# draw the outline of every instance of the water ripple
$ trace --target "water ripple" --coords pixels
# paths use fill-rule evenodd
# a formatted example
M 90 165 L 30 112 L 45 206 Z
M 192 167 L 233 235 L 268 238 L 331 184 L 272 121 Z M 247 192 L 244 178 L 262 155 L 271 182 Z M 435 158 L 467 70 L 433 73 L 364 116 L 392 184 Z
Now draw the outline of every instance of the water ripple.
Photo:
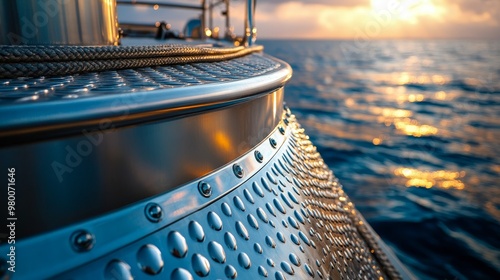
M 342 182 L 346 191 L 369 222 L 418 278 L 500 279 L 500 162 L 500 41 L 422 40 L 384 40 L 370 42 L 364 50 L 355 49 L 357 45 L 352 41 L 292 41 L 263 41 L 266 52 L 291 63 L 295 74 L 287 86 L 285 99 L 303 125 L 325 160 Z

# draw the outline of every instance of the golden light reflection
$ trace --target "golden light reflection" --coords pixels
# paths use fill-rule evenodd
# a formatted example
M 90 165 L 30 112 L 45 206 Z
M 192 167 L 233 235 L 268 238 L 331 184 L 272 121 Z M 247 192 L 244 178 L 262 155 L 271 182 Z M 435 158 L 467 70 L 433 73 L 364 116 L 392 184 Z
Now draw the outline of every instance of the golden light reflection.
M 409 118 L 414 114 L 411 111 L 402 109 L 388 108 L 371 108 L 372 113 L 380 115 L 377 119 L 379 123 L 383 123 L 387 126 L 394 124 L 395 128 L 400 131 L 407 135 L 417 137 L 427 136 L 434 135 L 438 133 L 438 129 L 435 127 L 430 125 L 420 124 L 417 120 Z M 423 96 L 416 95 L 414 100 L 423 100 Z M 374 142 L 379 142 L 373 139 L 373 144 L 378 145 Z
M 394 123 L 395 127 L 407 135 L 417 137 L 428 136 L 437 134 L 438 130 L 437 128 L 429 125 L 420 125 L 416 120 L 408 118 L 405 118 L 401 120 L 395 120 Z
M 420 102 L 424 100 L 424 96 L 421 94 L 410 94 L 408 97 L 408 101 L 411 102 Z
M 352 106 L 356 105 L 356 103 L 353 98 L 347 98 L 345 101 L 345 105 L 348 107 L 354 107 Z
M 216 27 L 213 28 L 212 37 L 217 38 L 219 37 L 220 28 L 216 26 Z
M 392 108 L 385 108 L 375 107 L 377 108 L 372 108 L 371 110 L 374 114 L 378 114 L 384 116 L 384 117 L 403 118 L 411 117 L 413 113 L 409 110 L 400 109 Z
M 219 149 L 225 152 L 228 152 L 232 150 L 233 148 L 231 147 L 233 147 L 229 137 L 225 134 L 219 131 L 215 133 L 214 139 L 216 144 Z
M 465 185 L 460 179 L 466 175 L 465 171 L 449 171 L 445 170 L 431 171 L 421 171 L 416 169 L 403 167 L 394 170 L 394 174 L 397 176 L 402 177 L 407 179 L 406 187 L 421 187 L 429 189 L 433 187 L 437 187 L 445 189 L 455 189 L 460 190 L 464 189 Z
M 446 98 L 446 92 L 442 91 L 437 92 L 435 94 L 435 98 L 439 100 L 445 100 Z
M 153 6 L 154 10 L 158 10 L 159 8 L 159 6 L 160 5 L 156 4 Z
M 446 76 L 438 75 L 423 74 L 419 75 L 413 75 L 407 72 L 399 72 L 395 73 L 389 78 L 392 83 L 397 85 L 402 86 L 410 84 L 415 84 L 424 85 L 428 84 L 443 85 L 449 82 L 452 78 Z M 409 58 L 406 62 L 411 64 L 418 63 Z M 411 57 L 414 58 L 416 57 Z
M 409 74 L 410 73 L 404 72 L 402 72 L 399 77 L 397 83 L 397 84 L 402 85 L 408 84 L 411 80 L 411 78 Z
M 380 138 L 374 138 L 372 141 L 373 144 L 376 145 L 380 145 L 382 141 Z
M 439 75 L 433 75 L 432 77 L 432 81 L 434 84 L 441 85 L 445 84 L 446 80 L 443 76 Z
M 211 37 L 212 33 L 212 31 L 210 29 L 206 28 L 205 30 L 205 34 L 207 37 Z

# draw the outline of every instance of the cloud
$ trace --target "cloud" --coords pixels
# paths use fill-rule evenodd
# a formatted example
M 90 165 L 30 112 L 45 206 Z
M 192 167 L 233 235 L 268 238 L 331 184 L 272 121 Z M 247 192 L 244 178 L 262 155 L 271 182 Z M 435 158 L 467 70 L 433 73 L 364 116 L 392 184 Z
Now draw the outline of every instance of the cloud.
M 369 39 L 400 38 L 500 38 L 499 8 L 500 1 L 447 0 L 371 0 L 368 6 L 361 5 L 351 7 L 320 4 L 327 1 L 316 1 L 313 5 L 309 1 L 299 2 L 280 1 L 280 5 L 268 4 L 272 6 L 258 11 L 257 20 L 260 36 L 268 38 L 330 38 L 355 39 L 362 37 Z M 393 9 L 390 3 L 397 3 L 397 8 Z
M 498 14 L 500 11 L 500 1 L 496 0 L 442 0 L 438 2 L 440 2 L 447 6 L 451 6 L 455 5 L 459 7 L 462 11 L 471 13 L 480 14 L 493 12 Z
M 330 38 L 355 39 L 361 36 L 372 39 L 395 38 L 495 38 L 500 39 L 500 0 L 312 0 L 306 1 L 276 0 L 274 1 L 258 1 L 256 16 L 256 22 L 259 38 Z M 124 7 L 119 8 L 119 18 L 135 22 L 153 22 L 157 20 L 165 20 L 171 23 L 174 29 L 181 30 L 186 18 L 195 18 L 198 12 L 175 10 L 142 11 L 137 14 L 132 14 L 130 10 L 125 11 Z M 234 27 L 235 33 L 239 35 L 243 35 L 243 28 L 245 1 L 232 1 L 231 6 L 231 23 Z M 215 25 L 224 26 L 223 20 L 218 19 Z M 398 9 L 391 9 L 391 3 L 397 3 Z M 220 13 L 218 9 L 215 14 Z
M 305 4 L 312 4 L 310 5 L 321 4 L 331 6 L 343 7 L 364 6 L 369 6 L 370 4 L 370 0 L 309 0 L 305 1 L 291 0 L 275 0 L 271 1 L 267 1 L 266 3 L 272 3 L 273 5 L 277 5 L 285 3 L 296 2 L 301 2 Z M 262 4 L 259 1 L 257 5 L 258 5 Z

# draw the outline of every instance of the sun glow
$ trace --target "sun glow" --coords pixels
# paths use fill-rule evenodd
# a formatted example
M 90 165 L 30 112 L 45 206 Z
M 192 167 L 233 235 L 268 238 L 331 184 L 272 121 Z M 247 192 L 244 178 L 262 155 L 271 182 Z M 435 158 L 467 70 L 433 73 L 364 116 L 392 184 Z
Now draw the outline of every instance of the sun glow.
M 374 13 L 381 14 L 390 15 L 390 19 L 396 19 L 392 22 L 396 21 L 404 21 L 413 24 L 419 23 L 419 18 L 423 16 L 438 18 L 441 16 L 444 11 L 439 7 L 435 5 L 432 0 L 371 0 L 371 7 Z

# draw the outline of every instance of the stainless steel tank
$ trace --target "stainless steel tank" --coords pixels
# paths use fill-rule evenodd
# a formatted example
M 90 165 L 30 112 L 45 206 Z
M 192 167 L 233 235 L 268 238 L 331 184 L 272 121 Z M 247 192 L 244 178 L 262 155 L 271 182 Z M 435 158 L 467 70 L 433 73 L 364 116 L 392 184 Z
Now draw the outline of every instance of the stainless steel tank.
M 39 0 L 11 0 L 3 1 L 0 7 L 0 45 L 117 45 L 119 41 L 116 7 L 116 1 L 112 0 L 49 0 L 45 1 Z

